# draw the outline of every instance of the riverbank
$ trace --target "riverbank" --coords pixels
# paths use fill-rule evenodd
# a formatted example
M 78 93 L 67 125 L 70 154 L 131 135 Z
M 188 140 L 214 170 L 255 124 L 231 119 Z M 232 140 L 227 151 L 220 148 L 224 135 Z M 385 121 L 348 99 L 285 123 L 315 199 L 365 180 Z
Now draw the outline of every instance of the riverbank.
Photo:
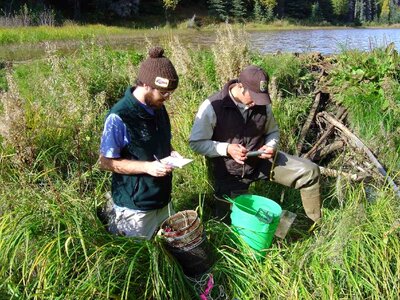
M 157 36 L 160 37 L 171 34 L 190 34 L 193 32 L 213 32 L 226 25 L 224 24 L 216 24 L 195 28 L 187 28 L 187 21 L 173 27 L 169 26 L 158 26 L 150 28 L 135 28 L 134 24 L 126 23 L 126 26 L 110 26 L 98 24 L 94 25 L 69 25 L 57 27 L 47 26 L 26 27 L 6 28 L 0 28 L 0 45 L 6 45 L 30 43 L 38 43 L 48 41 L 57 41 L 86 40 L 96 38 L 109 38 L 122 36 L 141 37 L 146 36 L 153 37 Z M 252 23 L 240 24 L 233 24 L 232 27 L 238 29 L 243 29 L 247 31 L 263 31 L 286 30 L 304 30 L 327 29 L 364 28 L 400 28 L 400 24 L 385 26 L 334 26 L 330 25 L 322 26 L 310 26 L 295 24 L 285 21 L 276 21 L 269 24 Z
M 148 29 L 135 29 L 124 27 L 97 25 L 80 26 L 72 25 L 61 27 L 27 27 L 4 29 L 0 29 L 0 61 L 21 62 L 44 57 L 49 43 L 53 49 L 64 54 L 72 53 L 87 43 L 100 45 L 120 50 L 133 49 L 143 51 L 148 44 L 166 44 L 177 36 L 183 44 L 201 48 L 206 48 L 215 42 L 217 31 L 224 28 L 226 24 L 217 26 L 200 28 L 174 28 L 168 27 Z M 394 42 L 396 47 L 400 49 L 400 36 L 399 29 L 392 27 L 372 27 L 368 28 L 338 27 L 318 27 L 304 26 L 298 27 L 282 23 L 275 23 L 268 26 L 260 26 L 251 23 L 244 25 L 234 25 L 230 27 L 239 32 L 243 33 L 249 41 L 249 47 L 253 50 L 264 54 L 282 52 L 298 53 L 309 52 L 320 52 L 325 55 L 330 55 L 351 48 L 367 51 L 372 47 L 385 47 L 389 42 Z

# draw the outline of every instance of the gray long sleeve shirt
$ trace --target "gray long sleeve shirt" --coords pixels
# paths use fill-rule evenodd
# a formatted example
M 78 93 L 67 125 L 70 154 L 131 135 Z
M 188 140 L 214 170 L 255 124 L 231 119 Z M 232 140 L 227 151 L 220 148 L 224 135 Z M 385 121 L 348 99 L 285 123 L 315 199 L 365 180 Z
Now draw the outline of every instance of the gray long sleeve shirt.
M 207 98 L 200 106 L 196 116 L 189 140 L 190 147 L 196 152 L 209 157 L 227 156 L 227 148 L 229 144 L 225 142 L 219 142 L 211 140 L 217 119 L 215 112 L 210 102 Z M 265 127 L 265 145 L 276 148 L 279 141 L 279 128 L 273 115 L 271 105 L 266 105 L 267 117 L 267 121 Z M 236 104 L 243 115 L 245 117 L 247 108 L 244 104 L 234 102 Z

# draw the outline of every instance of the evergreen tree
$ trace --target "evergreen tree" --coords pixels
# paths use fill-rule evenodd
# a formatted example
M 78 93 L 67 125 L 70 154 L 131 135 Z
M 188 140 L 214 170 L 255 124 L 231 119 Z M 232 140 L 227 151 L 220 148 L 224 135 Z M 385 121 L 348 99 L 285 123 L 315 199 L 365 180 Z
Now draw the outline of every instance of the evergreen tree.
M 246 17 L 247 15 L 247 10 L 243 2 L 243 0 L 233 0 L 232 3 L 232 14 L 236 21 L 242 22 Z
M 390 0 L 383 0 L 382 3 L 380 17 L 380 21 L 385 23 L 389 21 L 390 9 Z
M 274 10 L 273 10 L 276 4 L 276 1 L 255 0 L 254 7 L 254 16 L 257 21 L 262 22 L 264 23 L 272 20 L 274 16 Z
M 334 14 L 340 18 L 341 18 L 345 17 L 349 10 L 349 1 L 347 0 L 332 0 L 332 5 Z
M 372 0 L 364 0 L 364 11 L 365 21 L 367 21 L 368 22 L 373 20 L 372 7 Z
M 220 20 L 224 21 L 228 20 L 229 14 L 227 2 L 229 1 L 223 0 L 208 0 L 208 7 L 211 14 L 215 16 Z
M 311 15 L 311 5 L 316 1 L 310 0 L 286 0 L 285 10 L 286 12 L 286 17 L 290 17 L 298 19 L 305 19 L 310 17 Z
M 379 20 L 379 16 L 380 8 L 379 1 L 375 0 L 373 0 L 374 2 L 374 21 L 378 22 Z
M 389 23 L 396 23 L 400 22 L 400 8 L 398 2 L 400 1 L 396 0 L 391 0 L 389 3 Z
M 346 12 L 342 15 L 339 18 L 340 21 L 348 22 L 352 22 L 359 23 L 359 20 L 356 20 L 355 17 L 355 11 L 356 1 L 358 0 L 347 0 L 347 2 L 348 3 L 344 6 L 347 7 L 347 12 Z M 345 1 L 342 2 L 345 2 L 346 0 Z
M 274 10 L 277 5 L 277 0 L 260 0 L 261 4 L 264 8 L 265 12 L 265 18 L 268 20 L 266 21 L 271 21 L 274 17 Z
M 380 0 L 369 0 L 370 19 L 372 21 L 378 22 L 379 18 L 379 14 L 380 8 L 379 4 Z
M 366 21 L 365 12 L 365 5 L 364 0 L 357 0 L 355 1 L 354 14 L 354 19 L 362 23 Z
M 253 11 L 255 20 L 259 22 L 263 22 L 263 9 L 259 1 L 257 0 L 255 0 L 254 6 L 254 10 Z
M 320 9 L 324 20 L 331 21 L 332 21 L 333 12 L 331 2 L 331 0 L 319 0 L 318 3 L 319 3 L 319 7 Z
M 277 5 L 277 0 L 260 0 L 260 2 L 266 9 L 267 10 L 273 10 Z
M 323 21 L 323 17 L 322 12 L 320 8 L 320 6 L 318 2 L 316 2 L 312 4 L 311 9 L 311 18 L 310 16 L 311 21 L 315 22 L 319 22 Z

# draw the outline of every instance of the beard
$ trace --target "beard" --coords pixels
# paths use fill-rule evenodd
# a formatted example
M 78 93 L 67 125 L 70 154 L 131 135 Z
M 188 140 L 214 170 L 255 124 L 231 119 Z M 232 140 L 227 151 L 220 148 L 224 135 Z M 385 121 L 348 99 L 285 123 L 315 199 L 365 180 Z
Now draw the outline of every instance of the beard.
M 150 107 L 154 109 L 160 109 L 163 105 L 164 99 L 162 98 L 156 98 L 152 95 L 154 94 L 146 94 L 144 97 L 145 104 Z

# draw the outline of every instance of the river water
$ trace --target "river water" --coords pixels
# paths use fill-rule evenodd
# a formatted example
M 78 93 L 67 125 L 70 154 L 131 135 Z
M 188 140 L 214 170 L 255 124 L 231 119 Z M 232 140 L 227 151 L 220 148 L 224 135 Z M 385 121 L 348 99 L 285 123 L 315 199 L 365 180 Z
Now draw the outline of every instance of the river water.
M 263 54 L 281 52 L 299 53 L 310 52 L 319 52 L 323 54 L 336 54 L 345 49 L 356 49 L 369 52 L 372 48 L 385 46 L 393 41 L 398 51 L 400 51 L 400 28 L 369 29 L 340 28 L 342 29 L 310 29 L 288 30 L 257 31 L 249 32 L 250 45 L 252 49 Z M 10 45 L 0 46 L 0 60 L 6 60 L 21 61 L 43 57 L 45 49 L 44 43 L 37 43 L 30 45 Z M 118 49 L 137 48 L 143 48 L 145 44 L 145 36 L 140 36 L 125 35 L 121 36 L 114 36 L 102 39 L 100 43 L 109 45 L 114 48 Z M 207 47 L 215 41 L 215 33 L 198 31 L 194 31 L 179 36 L 182 42 Z M 54 42 L 58 50 L 68 53 L 75 50 L 80 45 L 80 41 Z M 163 38 L 163 36 L 148 38 L 156 42 Z
M 323 54 L 335 54 L 340 52 L 345 49 L 356 49 L 369 52 L 372 48 L 385 46 L 392 41 L 400 52 L 400 28 L 396 29 L 326 29 L 304 30 L 279 31 L 257 32 L 251 33 L 251 44 L 252 48 L 258 50 L 262 53 L 273 53 L 278 51 L 285 52 L 319 52 Z

